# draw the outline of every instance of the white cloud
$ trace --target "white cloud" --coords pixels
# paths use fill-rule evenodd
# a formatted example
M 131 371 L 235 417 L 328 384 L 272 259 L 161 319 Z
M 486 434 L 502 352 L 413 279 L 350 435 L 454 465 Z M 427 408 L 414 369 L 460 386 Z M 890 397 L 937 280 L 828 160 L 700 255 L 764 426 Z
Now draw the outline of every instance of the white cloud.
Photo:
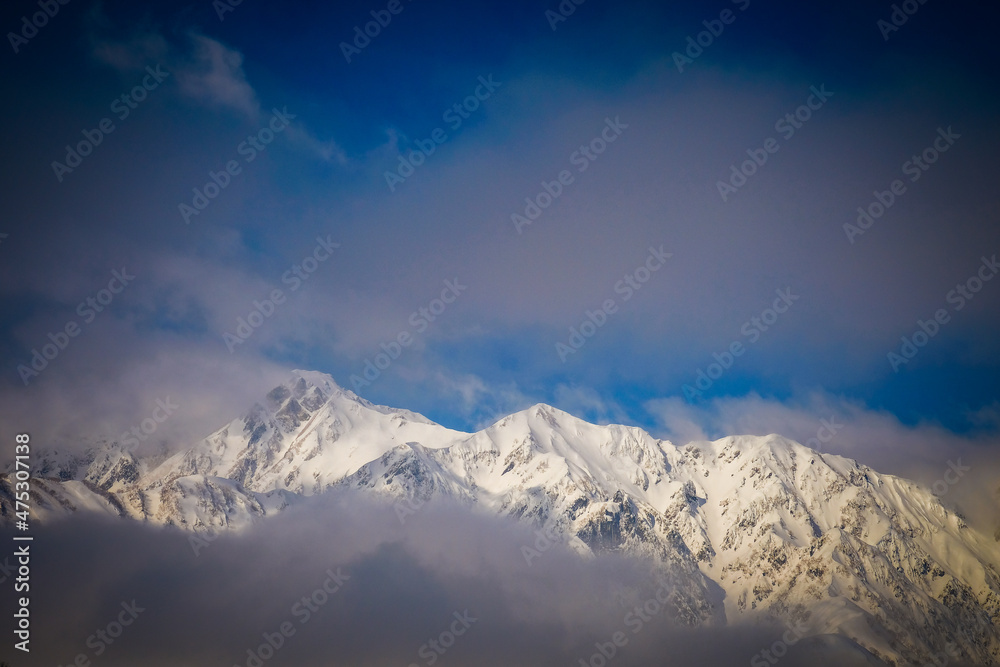
M 215 39 L 194 31 L 187 32 L 187 44 L 170 43 L 161 33 L 147 26 L 134 27 L 126 37 L 109 37 L 115 28 L 99 11 L 92 14 L 91 53 L 95 59 L 123 73 L 141 72 L 148 66 L 160 65 L 173 76 L 178 92 L 185 98 L 210 109 L 234 112 L 255 123 L 260 122 L 264 110 L 258 93 L 249 81 L 244 66 L 244 54 Z M 335 140 L 321 140 L 299 122 L 288 128 L 286 134 L 291 144 L 324 161 L 348 167 L 350 162 L 345 152 Z
M 821 392 L 816 392 L 803 397 L 783 402 L 753 394 L 737 398 L 718 398 L 704 404 L 690 405 L 678 397 L 648 401 L 645 407 L 662 425 L 665 436 L 679 445 L 697 439 L 715 439 L 729 435 L 748 434 L 762 435 L 776 433 L 823 451 L 852 458 L 880 472 L 908 478 L 930 487 L 957 464 L 968 467 L 957 484 L 949 484 L 943 500 L 961 509 L 975 526 L 991 533 L 997 526 L 1000 509 L 996 493 L 1000 472 L 1000 433 L 995 427 L 991 431 L 966 434 L 955 433 L 936 423 L 903 424 L 894 414 L 866 407 L 863 403 Z M 981 410 L 984 426 L 992 412 Z
M 490 386 L 481 378 L 473 374 L 454 374 L 438 371 L 433 376 L 434 381 L 440 389 L 442 396 L 458 396 L 460 400 L 458 407 L 461 414 L 479 429 L 486 428 L 508 414 L 527 408 L 535 402 L 519 390 L 514 383 L 496 387 Z
M 168 56 L 171 47 L 159 33 L 138 31 L 124 41 L 94 40 L 92 48 L 92 54 L 95 59 L 121 72 L 135 72 L 140 71 L 148 65 L 164 61 Z
M 554 397 L 555 407 L 574 415 L 596 423 L 604 424 L 611 423 L 620 423 L 629 424 L 630 420 L 625 410 L 617 402 L 605 400 L 597 391 L 589 387 L 574 385 L 560 384 L 555 388 Z
M 190 33 L 193 48 L 188 60 L 176 73 L 179 88 L 183 94 L 210 107 L 231 109 L 243 114 L 253 121 L 260 116 L 260 103 L 256 93 L 247 80 L 243 67 L 243 57 L 241 53 L 227 47 L 217 40 L 194 33 Z
M 186 41 L 178 42 L 167 38 L 156 28 L 143 23 L 124 30 L 115 25 L 98 7 L 91 12 L 88 18 L 90 25 L 89 35 L 92 57 L 120 72 L 130 74 L 141 71 L 148 66 L 160 66 L 170 72 L 180 93 L 187 98 L 210 108 L 235 111 L 254 121 L 259 117 L 261 109 L 257 94 L 248 81 L 243 66 L 243 54 L 217 40 L 192 30 L 186 32 Z
M 287 128 L 286 133 L 289 141 L 308 152 L 317 156 L 325 162 L 332 162 L 342 166 L 348 166 L 350 162 L 344 150 L 334 140 L 322 140 L 300 125 L 293 124 Z

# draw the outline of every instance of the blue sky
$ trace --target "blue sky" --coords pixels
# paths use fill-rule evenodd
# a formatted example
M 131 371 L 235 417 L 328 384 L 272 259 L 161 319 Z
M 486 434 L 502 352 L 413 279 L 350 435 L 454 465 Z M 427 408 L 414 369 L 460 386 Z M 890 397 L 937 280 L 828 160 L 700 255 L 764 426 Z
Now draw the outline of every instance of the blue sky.
M 454 428 L 472 428 L 541 400 L 595 421 L 626 421 L 669 435 L 698 420 L 705 436 L 733 427 L 794 430 L 781 411 L 861 410 L 893 420 L 902 432 L 926 425 L 972 439 L 997 433 L 1000 281 L 982 283 L 972 298 L 948 299 L 999 252 L 995 11 L 972 3 L 927 2 L 891 32 L 892 3 L 610 3 L 588 0 L 551 28 L 560 3 L 401 3 L 388 15 L 386 2 L 273 6 L 246 1 L 220 16 L 212 2 L 144 4 L 74 0 L 24 42 L 8 37 L 2 59 L 4 212 L 0 243 L 0 391 L 5 427 L 45 429 L 58 444 L 85 433 L 116 433 L 147 413 L 163 395 L 183 396 L 181 416 L 162 437 L 200 438 L 294 368 L 320 369 L 372 401 L 416 410 Z M 910 360 L 894 369 L 889 356 L 942 309 L 948 317 Z M 89 320 L 79 308 L 124 268 L 136 276 Z M 347 61 L 343 47 L 374 13 L 392 19 Z M 3 8 L 3 31 L 19 33 L 38 5 L 19 1 Z M 775 408 L 773 424 L 721 419 L 728 409 L 758 410 Z M 54 165 L 89 136 L 101 139 L 71 172 Z M 864 232 L 845 230 L 865 207 L 893 201 Z M 30 371 L 32 357 L 64 331 L 66 346 Z M 225 341 L 251 316 L 261 323 L 236 345 Z M 719 371 L 699 396 L 683 389 Z M 362 384 L 367 363 L 386 366 Z M 933 164 L 912 165 L 927 150 Z M 194 216 L 180 208 L 208 204 Z M 115 129 L 96 133 L 106 117 Z

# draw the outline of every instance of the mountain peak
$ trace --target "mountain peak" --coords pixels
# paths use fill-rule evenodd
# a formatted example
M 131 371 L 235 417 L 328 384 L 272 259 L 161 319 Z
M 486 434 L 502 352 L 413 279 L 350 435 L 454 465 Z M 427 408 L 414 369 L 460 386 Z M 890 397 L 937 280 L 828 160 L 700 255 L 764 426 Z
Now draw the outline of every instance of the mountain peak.
M 566 427 L 575 427 L 582 424 L 590 426 L 593 425 L 568 412 L 545 403 L 538 402 L 529 407 L 509 415 L 498 421 L 494 426 L 504 426 L 522 420 L 530 427 L 539 426 L 539 421 L 546 424 L 551 428 Z
M 43 517 L 81 507 L 194 530 L 238 529 L 278 513 L 307 497 L 340 488 L 408 503 L 445 498 L 533 526 L 541 543 L 559 542 L 584 554 L 607 552 L 652 559 L 675 578 L 678 609 L 689 624 L 715 623 L 715 619 L 750 622 L 804 615 L 812 620 L 810 635 L 839 635 L 898 663 L 917 663 L 950 641 L 977 664 L 995 664 L 1000 655 L 1000 637 L 989 619 L 1000 598 L 999 556 L 993 539 L 970 530 L 925 487 L 874 471 L 850 459 L 818 452 L 777 434 L 734 436 L 676 446 L 634 426 L 592 424 L 545 403 L 535 404 L 475 433 L 456 432 L 410 411 L 376 405 L 344 389 L 325 373 L 295 370 L 242 418 L 233 420 L 195 446 L 162 461 L 133 456 L 110 444 L 81 458 L 35 461 L 36 513 Z M 0 477 L 0 516 L 14 516 L 10 475 Z M 986 630 L 968 630 L 980 620 Z
M 305 382 L 309 385 L 320 389 L 328 393 L 332 393 L 342 389 L 334 379 L 333 377 L 328 374 L 317 371 L 315 371 L 297 369 L 290 372 L 290 377 L 296 381 L 301 380 Z

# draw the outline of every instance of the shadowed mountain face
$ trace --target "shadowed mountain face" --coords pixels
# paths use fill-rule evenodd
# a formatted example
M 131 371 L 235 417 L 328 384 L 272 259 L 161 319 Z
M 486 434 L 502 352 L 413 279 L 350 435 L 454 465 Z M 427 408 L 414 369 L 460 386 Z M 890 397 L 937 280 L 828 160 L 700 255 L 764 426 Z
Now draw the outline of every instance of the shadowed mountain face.
M 774 621 L 793 623 L 817 646 L 849 644 L 868 659 L 923 664 L 924 657 L 946 651 L 980 665 L 1000 660 L 1000 637 L 991 620 L 1000 610 L 997 543 L 977 533 L 926 489 L 841 457 L 825 455 L 778 436 L 739 436 L 678 446 L 633 427 L 589 424 L 547 405 L 536 405 L 472 434 L 449 430 L 415 413 L 373 405 L 319 373 L 297 371 L 250 410 L 200 442 L 168 458 L 138 458 L 116 442 L 91 450 L 82 458 L 43 452 L 36 458 L 33 483 L 36 519 L 46 523 L 71 512 L 98 512 L 183 528 L 201 534 L 243 530 L 311 497 L 348 488 L 393 504 L 401 524 L 429 503 L 451 501 L 478 513 L 530 524 L 536 539 L 520 547 L 528 566 L 556 545 L 576 550 L 582 558 L 612 552 L 653 562 L 672 586 L 668 607 L 679 623 L 694 627 Z M 4 518 L 12 518 L 11 478 L 0 477 Z

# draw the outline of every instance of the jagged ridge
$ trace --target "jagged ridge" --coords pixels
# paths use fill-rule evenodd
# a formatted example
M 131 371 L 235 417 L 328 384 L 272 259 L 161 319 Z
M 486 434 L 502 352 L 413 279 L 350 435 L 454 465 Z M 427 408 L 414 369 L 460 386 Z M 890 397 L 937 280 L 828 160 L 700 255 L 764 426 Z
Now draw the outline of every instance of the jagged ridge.
M 445 497 L 481 511 L 530 523 L 584 554 L 609 550 L 656 560 L 676 583 L 677 618 L 686 623 L 747 622 L 773 618 L 804 621 L 812 636 L 836 635 L 850 639 L 889 664 L 920 663 L 952 641 L 967 660 L 994 665 L 1000 655 L 1000 638 L 992 622 L 1000 606 L 997 544 L 976 533 L 926 489 L 906 480 L 878 473 L 854 461 L 820 453 L 778 436 L 738 436 L 677 446 L 631 426 L 591 424 L 541 403 L 472 434 L 450 430 L 414 413 L 371 404 L 318 372 L 297 371 L 247 412 L 202 441 L 166 459 L 139 459 L 118 443 L 103 443 L 80 457 L 45 454 L 35 461 L 33 503 L 38 521 L 75 511 L 99 511 L 194 530 L 240 529 L 305 498 L 335 488 L 353 488 L 395 500 L 425 501 Z M 10 520 L 13 502 L 9 476 L 0 476 L 0 514 Z

